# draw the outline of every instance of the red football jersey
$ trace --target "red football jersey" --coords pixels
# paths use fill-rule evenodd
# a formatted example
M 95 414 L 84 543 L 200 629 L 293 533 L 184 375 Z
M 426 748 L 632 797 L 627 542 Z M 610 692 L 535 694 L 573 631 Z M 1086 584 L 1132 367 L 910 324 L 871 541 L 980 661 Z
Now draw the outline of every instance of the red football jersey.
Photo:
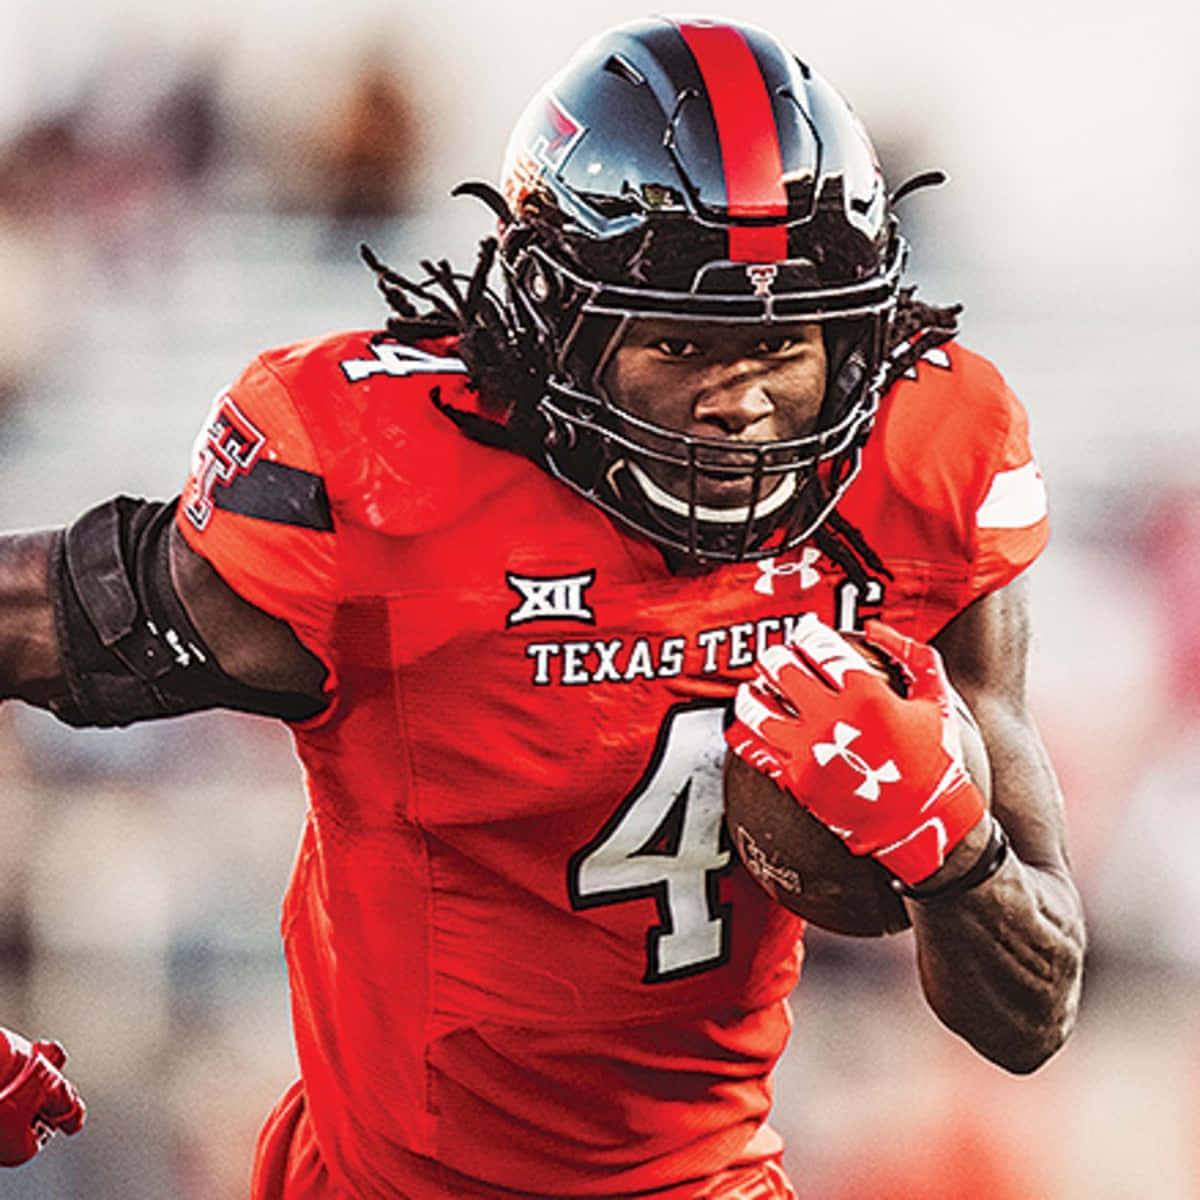
M 605 1196 L 681 1188 L 734 1162 L 779 1148 L 762 1130 L 771 1099 L 771 1072 L 791 1028 L 787 998 L 800 973 L 802 924 L 768 898 L 735 860 L 722 826 L 721 777 L 727 703 L 756 656 L 809 610 L 836 625 L 877 613 L 914 637 L 929 638 L 976 596 L 1005 584 L 1037 555 L 1046 538 L 1045 504 L 1021 409 L 991 365 L 953 344 L 934 352 L 886 396 L 859 475 L 841 506 L 893 573 L 859 587 L 813 547 L 701 574 L 671 574 L 656 547 L 634 536 L 521 456 L 468 439 L 430 400 L 475 408 L 461 362 L 359 333 L 318 339 L 261 356 L 215 404 L 178 512 L 183 533 L 240 595 L 288 623 L 330 669 L 328 711 L 293 729 L 311 804 L 282 919 L 299 1057 L 315 1130 L 332 1177 L 357 1196 Z

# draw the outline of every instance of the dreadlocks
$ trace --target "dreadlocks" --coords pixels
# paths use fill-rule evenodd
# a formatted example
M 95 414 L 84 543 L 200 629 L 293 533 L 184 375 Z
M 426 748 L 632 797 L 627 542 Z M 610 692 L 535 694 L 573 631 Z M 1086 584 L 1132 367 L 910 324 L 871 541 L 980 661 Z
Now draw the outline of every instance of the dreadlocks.
M 962 305 L 937 307 L 915 299 L 915 286 L 901 289 L 890 325 L 888 346 L 889 356 L 894 356 L 898 348 L 907 346 L 915 339 L 920 339 L 920 350 L 899 369 L 900 375 L 928 350 L 955 336 L 958 329 L 958 316 L 962 310 Z M 893 367 L 887 386 L 897 377 Z
M 381 262 L 367 245 L 360 246 L 360 255 L 376 275 L 378 288 L 393 313 L 372 340 L 392 339 L 404 343 L 449 336 L 458 337 L 458 353 L 467 367 L 472 383 L 486 402 L 522 422 L 541 396 L 548 369 L 531 338 L 518 333 L 507 318 L 503 303 L 487 284 L 500 246 L 496 237 L 486 237 L 480 244 L 475 267 L 470 276 L 455 272 L 447 260 L 419 262 L 425 278 L 412 281 Z M 454 191 L 481 194 L 489 204 L 502 203 L 497 195 L 478 192 L 475 185 L 462 185 Z

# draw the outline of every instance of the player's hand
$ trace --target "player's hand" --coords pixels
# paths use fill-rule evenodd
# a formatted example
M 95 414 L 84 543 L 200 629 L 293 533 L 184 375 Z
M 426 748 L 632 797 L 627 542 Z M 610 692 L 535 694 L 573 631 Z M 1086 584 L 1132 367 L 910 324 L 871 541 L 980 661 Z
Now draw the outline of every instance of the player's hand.
M 0 1166 L 9 1167 L 20 1165 L 36 1155 L 57 1130 L 72 1135 L 82 1127 L 85 1114 L 84 1105 L 74 1087 L 61 1072 L 67 1056 L 62 1046 L 52 1041 L 30 1042 L 17 1034 L 0 1027 Z
M 867 622 L 864 638 L 897 664 L 908 686 L 903 697 L 845 639 L 810 615 L 802 619 L 788 645 L 769 647 L 759 658 L 754 679 L 737 689 L 734 721 L 725 735 L 733 751 L 775 780 L 858 854 L 871 854 L 905 884 L 916 884 L 934 874 L 949 852 L 983 816 L 987 804 L 966 773 L 948 682 L 938 652 L 878 622 Z

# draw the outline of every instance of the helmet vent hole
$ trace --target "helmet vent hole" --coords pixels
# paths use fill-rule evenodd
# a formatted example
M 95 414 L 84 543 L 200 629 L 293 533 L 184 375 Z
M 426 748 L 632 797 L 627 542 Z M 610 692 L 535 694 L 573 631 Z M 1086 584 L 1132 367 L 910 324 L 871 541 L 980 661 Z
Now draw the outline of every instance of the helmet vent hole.
M 635 86 L 644 85 L 645 77 L 639 72 L 622 56 L 618 54 L 611 54 L 606 61 L 603 69 L 607 72 L 616 76 Z

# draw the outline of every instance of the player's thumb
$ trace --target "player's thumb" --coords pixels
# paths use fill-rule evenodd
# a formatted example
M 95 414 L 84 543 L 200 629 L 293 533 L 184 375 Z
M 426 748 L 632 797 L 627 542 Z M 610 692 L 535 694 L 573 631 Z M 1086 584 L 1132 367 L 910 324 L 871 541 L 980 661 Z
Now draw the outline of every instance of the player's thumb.
M 907 695 L 910 699 L 943 701 L 948 693 L 948 683 L 940 655 L 932 646 L 908 637 L 883 622 L 871 620 L 864 625 L 864 638 L 870 644 L 880 650 L 900 666 L 908 683 Z

